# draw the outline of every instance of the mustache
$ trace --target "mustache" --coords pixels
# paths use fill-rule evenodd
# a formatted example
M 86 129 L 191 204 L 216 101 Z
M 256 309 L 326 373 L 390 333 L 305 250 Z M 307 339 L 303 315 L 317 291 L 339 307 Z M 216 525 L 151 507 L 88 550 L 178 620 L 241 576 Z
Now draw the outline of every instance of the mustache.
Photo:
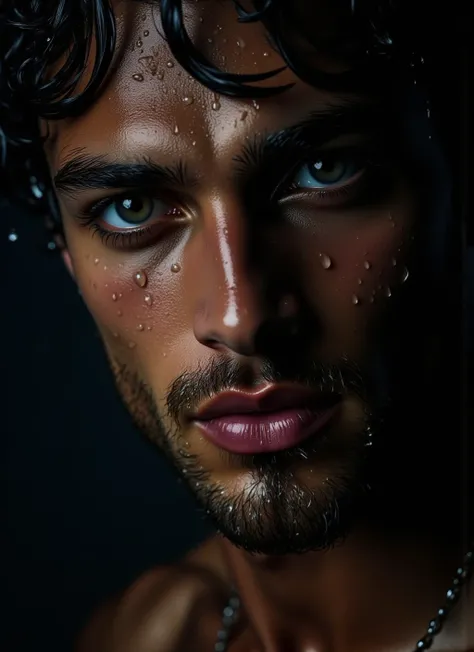
M 183 411 L 195 411 L 202 402 L 221 392 L 236 389 L 250 389 L 259 385 L 263 382 L 272 383 L 291 382 L 325 394 L 329 393 L 342 395 L 350 392 L 358 395 L 361 399 L 366 400 L 367 394 L 367 385 L 362 372 L 358 365 L 344 358 L 334 365 L 315 361 L 310 362 L 303 371 L 289 368 L 283 369 L 268 360 L 263 360 L 257 371 L 251 367 L 243 365 L 240 361 L 224 358 L 213 360 L 208 364 L 191 371 L 185 371 L 176 378 L 168 388 L 165 405 L 168 416 L 178 424 Z

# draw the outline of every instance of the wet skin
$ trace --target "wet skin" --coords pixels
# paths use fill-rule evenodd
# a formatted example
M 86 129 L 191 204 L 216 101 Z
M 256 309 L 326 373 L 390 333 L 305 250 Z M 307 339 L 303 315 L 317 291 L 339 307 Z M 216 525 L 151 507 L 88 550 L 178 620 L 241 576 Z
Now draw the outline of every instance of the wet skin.
M 282 95 L 257 102 L 217 96 L 191 78 L 174 60 L 156 28 L 152 9 L 124 3 L 117 5 L 119 46 L 112 74 L 94 105 L 78 118 L 51 124 L 46 150 L 62 214 L 68 250 L 65 257 L 100 332 L 122 397 L 142 430 L 168 454 L 228 539 L 218 539 L 205 562 L 226 584 L 231 568 L 246 604 L 254 604 L 250 637 L 258 649 L 283 650 L 290 631 L 297 649 L 380 649 L 382 644 L 412 647 L 441 598 L 451 572 L 451 558 L 441 561 L 437 551 L 417 565 L 420 543 L 394 545 L 358 532 L 338 551 L 279 559 L 268 565 L 265 553 L 293 552 L 322 547 L 337 535 L 337 518 L 327 532 L 323 526 L 337 499 L 364 488 L 365 443 L 380 400 L 373 358 L 380 355 L 378 334 L 392 303 L 412 282 L 409 259 L 420 199 L 409 167 L 379 146 L 403 128 L 392 121 L 392 109 L 361 96 L 331 93 L 305 85 L 287 69 L 277 80 L 295 86 Z M 208 397 L 230 387 L 256 391 L 281 377 L 288 382 L 327 382 L 340 372 L 345 383 L 333 380 L 341 394 L 336 414 L 326 428 L 324 440 L 269 459 L 231 454 L 211 443 L 191 417 Z M 260 24 L 236 27 L 234 10 L 225 4 L 203 3 L 187 7 L 188 28 L 196 42 L 214 61 L 235 72 L 256 72 L 280 67 L 283 63 L 269 45 Z M 390 581 L 402 575 L 391 595 L 381 598 L 373 574 L 361 574 L 359 569 L 371 563 Z M 404 595 L 417 587 L 417 608 L 405 604 Z M 230 541 L 260 554 L 254 557 L 231 545 Z M 92 220 L 82 215 L 101 200 Z M 224 549 L 224 563 L 208 560 Z M 334 127 L 336 111 L 343 126 Z M 303 614 L 295 629 L 295 612 Z M 341 607 L 341 591 L 348 597 Z

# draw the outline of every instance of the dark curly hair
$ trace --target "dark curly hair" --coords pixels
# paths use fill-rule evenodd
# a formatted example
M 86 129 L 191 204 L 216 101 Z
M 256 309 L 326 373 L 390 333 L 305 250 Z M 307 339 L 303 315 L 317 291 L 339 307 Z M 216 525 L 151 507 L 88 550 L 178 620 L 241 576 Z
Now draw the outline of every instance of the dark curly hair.
M 113 10 L 108 0 L 0 0 L 0 193 L 15 199 L 21 198 L 44 213 L 58 216 L 39 131 L 39 118 L 55 120 L 80 114 L 93 102 L 110 67 L 116 43 L 116 28 Z M 382 79 L 393 79 L 393 71 L 412 70 L 434 50 L 429 41 L 438 40 L 437 29 L 446 30 L 446 13 L 436 18 L 432 5 L 428 11 L 427 0 L 335 0 L 339 10 L 347 3 L 346 20 L 340 32 L 337 46 L 317 43 L 314 48 L 339 48 L 336 54 L 350 51 L 351 60 L 357 63 L 350 72 L 334 75 L 314 70 L 290 43 L 288 26 L 304 35 L 305 23 L 296 17 L 295 3 L 287 0 L 253 0 L 253 11 L 246 11 L 237 0 L 232 0 L 239 22 L 262 21 L 273 46 L 278 50 L 286 64 L 304 81 L 325 89 L 370 89 L 376 74 L 378 89 Z M 236 75 L 216 68 L 193 44 L 186 31 L 183 19 L 182 0 L 138 0 L 159 5 L 163 33 L 173 54 L 182 67 L 203 84 L 218 93 L 236 97 L 262 97 L 285 91 L 285 86 L 257 86 L 253 84 L 278 74 L 279 69 L 265 74 Z M 89 56 L 94 38 L 96 49 L 93 71 L 86 88 L 81 93 L 74 93 Z M 62 58 L 64 62 L 51 77 L 52 66 Z M 390 66 L 392 75 L 380 74 Z M 426 23 L 427 15 L 431 19 L 427 30 Z

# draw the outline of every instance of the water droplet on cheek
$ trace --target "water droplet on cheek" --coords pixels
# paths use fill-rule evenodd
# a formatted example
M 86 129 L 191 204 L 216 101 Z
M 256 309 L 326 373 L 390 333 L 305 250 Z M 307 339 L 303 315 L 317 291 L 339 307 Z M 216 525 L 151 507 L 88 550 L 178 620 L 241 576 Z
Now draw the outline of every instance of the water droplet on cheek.
M 174 66 L 174 62 L 171 60 L 169 60 L 166 65 L 167 65 L 168 68 L 173 68 Z
M 171 270 L 173 273 L 177 273 L 180 272 L 181 268 L 180 264 L 178 263 L 173 263 L 171 266 Z
M 406 282 L 409 277 L 409 270 L 405 267 L 402 274 L 401 281 L 402 284 Z
M 117 312 L 117 316 L 120 317 L 124 314 L 123 313 L 122 310 L 118 310 Z
M 392 296 L 391 288 L 389 287 L 388 286 L 385 290 L 385 295 L 388 299 L 389 298 Z
M 113 293 L 112 295 L 112 299 L 115 303 L 118 299 L 118 295 L 117 293 Z
M 372 266 L 370 262 L 366 260 L 365 262 L 364 260 L 364 268 L 367 270 L 371 269 Z
M 221 107 L 220 103 L 218 101 L 214 101 L 211 106 L 212 110 L 216 111 L 220 109 Z
M 183 99 L 183 103 L 188 106 L 194 103 L 194 98 L 190 96 L 185 96 Z
M 144 76 L 140 73 L 132 75 L 133 80 L 137 81 L 138 82 L 143 82 L 144 80 Z
M 144 303 L 149 307 L 151 307 L 153 303 L 153 299 L 151 295 L 147 293 L 144 297 Z
M 149 31 L 147 30 L 145 30 L 143 34 L 145 36 L 143 37 L 148 37 L 149 35 Z
M 329 270 L 332 266 L 332 261 L 330 257 L 328 255 L 324 254 L 320 254 L 320 259 L 321 265 L 324 269 Z
M 98 265 L 100 261 L 100 259 L 99 258 L 95 258 L 94 261 L 94 265 Z
M 128 348 L 130 349 L 134 349 L 136 347 L 136 343 L 132 341 L 131 340 L 128 344 Z
M 145 330 L 145 328 L 143 324 L 139 324 L 137 327 L 137 330 L 141 332 Z
M 360 300 L 358 296 L 357 295 L 353 295 L 352 297 L 352 301 L 353 305 L 358 305 L 360 304 Z
M 143 271 L 138 271 L 134 276 L 134 280 L 137 285 L 141 288 L 144 288 L 147 284 L 148 281 L 146 273 Z

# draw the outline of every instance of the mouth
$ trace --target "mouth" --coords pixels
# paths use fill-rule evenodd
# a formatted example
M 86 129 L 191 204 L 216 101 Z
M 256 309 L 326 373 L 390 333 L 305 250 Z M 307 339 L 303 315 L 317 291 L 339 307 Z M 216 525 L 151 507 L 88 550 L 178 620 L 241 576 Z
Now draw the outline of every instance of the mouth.
M 218 447 L 230 452 L 241 454 L 253 454 L 275 452 L 290 449 L 318 433 L 332 420 L 339 408 L 342 397 L 333 393 L 324 395 L 295 385 L 271 385 L 253 393 L 234 391 L 223 392 L 209 401 L 196 413 L 192 416 L 192 422 L 197 425 L 205 437 Z

